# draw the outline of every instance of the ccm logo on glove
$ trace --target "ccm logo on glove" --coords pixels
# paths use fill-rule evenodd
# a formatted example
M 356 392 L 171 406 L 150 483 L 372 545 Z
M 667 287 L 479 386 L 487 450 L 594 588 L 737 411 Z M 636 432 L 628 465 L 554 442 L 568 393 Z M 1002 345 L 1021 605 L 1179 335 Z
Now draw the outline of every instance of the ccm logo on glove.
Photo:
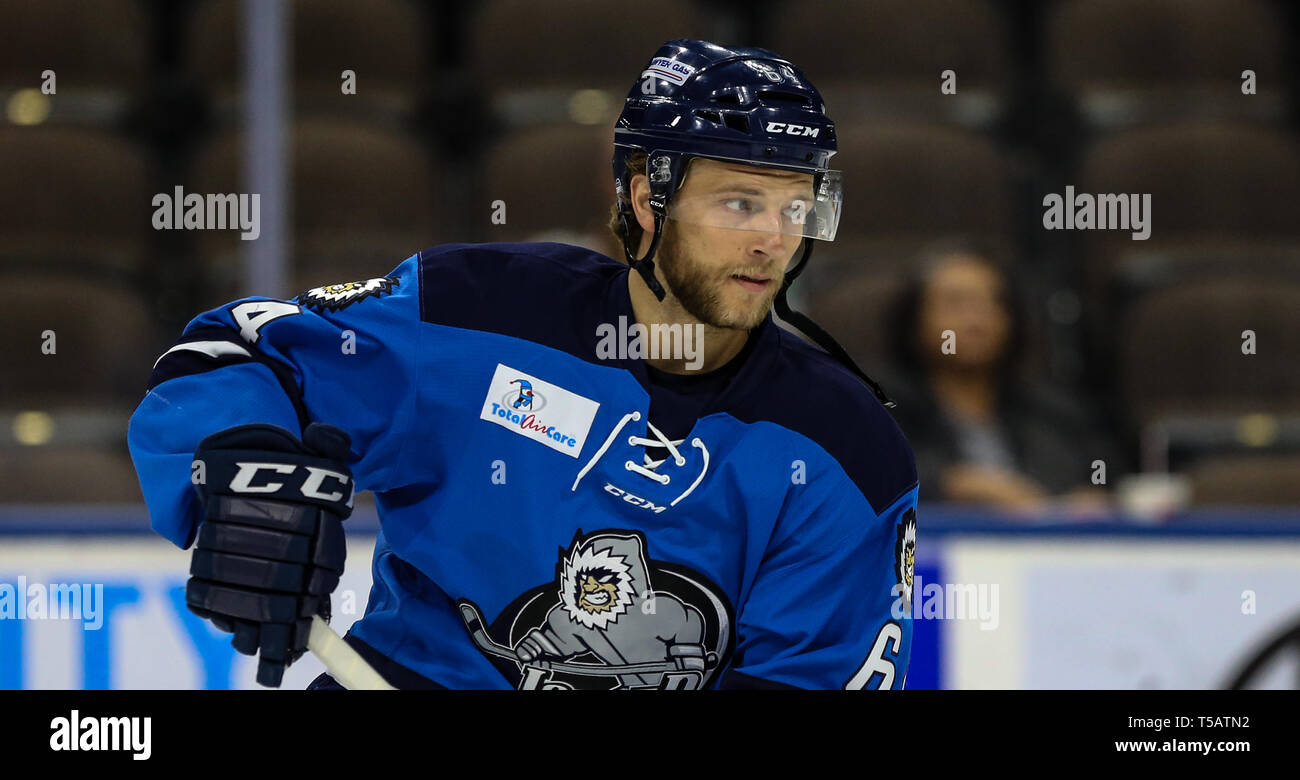
M 234 492 L 249 494 L 260 494 L 275 493 L 282 490 L 285 486 L 284 482 L 269 481 L 279 476 L 283 478 L 293 474 L 301 468 L 292 464 L 263 462 L 237 462 L 238 471 L 230 482 L 229 489 Z M 337 491 L 327 493 L 323 491 L 326 479 L 335 480 L 329 487 L 344 487 L 351 493 L 350 478 L 343 473 L 313 466 L 302 466 L 308 474 L 297 489 L 305 497 L 325 501 L 338 501 L 347 494 Z M 272 472 L 261 476 L 260 481 L 258 475 L 259 471 Z M 262 484 L 254 484 L 258 481 Z

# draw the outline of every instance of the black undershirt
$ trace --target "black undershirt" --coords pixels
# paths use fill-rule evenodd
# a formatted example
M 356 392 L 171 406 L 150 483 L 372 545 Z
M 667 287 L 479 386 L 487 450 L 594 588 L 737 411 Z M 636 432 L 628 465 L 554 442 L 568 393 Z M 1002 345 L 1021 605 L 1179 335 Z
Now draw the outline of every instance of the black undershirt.
M 710 405 L 722 392 L 744 364 L 757 341 L 755 331 L 751 331 L 743 349 L 722 367 L 708 372 L 670 373 L 645 365 L 650 385 L 648 389 L 651 397 L 649 412 L 650 421 L 670 440 L 684 439 L 694 427 L 699 418 L 712 412 Z M 647 448 L 647 455 L 656 460 L 668 456 L 666 448 Z

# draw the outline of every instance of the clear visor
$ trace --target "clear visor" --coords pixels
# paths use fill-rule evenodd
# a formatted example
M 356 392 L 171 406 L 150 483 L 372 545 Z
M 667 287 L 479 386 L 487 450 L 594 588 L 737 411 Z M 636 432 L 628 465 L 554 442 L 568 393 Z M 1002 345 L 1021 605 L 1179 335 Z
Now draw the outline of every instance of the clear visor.
M 840 170 L 825 171 L 817 191 L 813 189 L 813 173 L 772 168 L 757 168 L 737 160 L 707 158 L 725 165 L 703 167 L 697 164 L 692 166 L 683 185 L 668 202 L 667 217 L 680 222 L 710 227 L 759 232 L 830 241 L 835 237 L 841 212 L 842 194 L 842 176 Z

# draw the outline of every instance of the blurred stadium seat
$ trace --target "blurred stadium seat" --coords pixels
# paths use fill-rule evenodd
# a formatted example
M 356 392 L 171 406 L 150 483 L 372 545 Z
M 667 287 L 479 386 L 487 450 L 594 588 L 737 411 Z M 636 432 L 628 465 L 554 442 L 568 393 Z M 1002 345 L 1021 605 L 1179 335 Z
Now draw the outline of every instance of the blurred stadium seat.
M 146 244 L 150 234 L 152 208 L 146 159 L 134 145 L 120 137 L 95 129 L 51 126 L 23 127 L 0 125 L 0 168 L 6 186 L 0 188 L 0 255 L 6 268 L 38 268 L 45 272 L 134 274 L 142 270 Z
M 293 202 L 293 270 L 300 275 L 297 283 L 313 286 L 384 274 L 406 256 L 437 242 L 440 201 L 435 163 L 424 147 L 413 137 L 371 125 L 317 118 L 295 122 L 291 143 Z M 233 131 L 213 140 L 197 156 L 189 191 L 208 193 L 242 192 L 242 135 Z M 236 231 L 204 231 L 196 237 L 200 253 L 207 263 L 211 285 L 205 304 L 216 305 L 237 296 L 242 241 Z
M 428 89 L 431 60 L 429 27 L 422 4 L 405 0 L 369 0 L 363 4 L 344 0 L 296 0 L 290 4 L 292 24 L 291 73 L 295 109 L 301 114 L 329 114 L 394 121 L 414 109 L 416 100 Z M 220 112 L 232 111 L 243 84 L 241 4 L 219 0 L 209 0 L 200 4 L 191 17 L 188 32 L 191 69 L 199 82 L 210 93 Z M 341 75 L 346 68 L 356 73 L 356 94 L 343 94 Z
M 1135 305 L 1126 319 L 1120 340 L 1120 376 L 1125 406 L 1138 426 L 1144 427 L 1172 414 L 1195 414 L 1300 413 L 1300 297 L 1300 284 L 1245 278 L 1191 282 L 1154 293 Z M 1253 330 L 1255 354 L 1243 354 L 1243 331 Z
M 101 450 L 33 447 L 0 449 L 0 472 L 7 477 L 0 481 L 0 503 L 10 503 L 139 502 L 143 501 L 133 465 L 125 447 L 125 430 L 115 448 Z
M 1166 248 L 1196 248 L 1208 242 L 1241 241 L 1300 246 L 1300 221 L 1296 217 L 1296 203 L 1300 203 L 1300 146 L 1292 134 L 1268 127 L 1241 124 L 1177 123 L 1132 130 L 1103 137 L 1089 150 L 1079 174 L 1077 192 L 1151 194 L 1152 211 L 1150 239 L 1134 242 L 1130 230 L 1090 231 L 1082 238 L 1085 249 L 1085 276 L 1090 292 L 1101 293 L 1124 252 L 1148 252 Z
M 940 236 L 961 235 L 977 239 L 1010 253 L 1011 209 L 1010 172 L 995 146 L 978 134 L 939 125 L 882 122 L 839 127 L 839 151 L 832 163 L 843 169 L 846 212 L 834 243 L 818 248 L 817 274 L 826 275 L 867 267 L 879 273 L 911 264 L 917 251 Z
M 1281 506 L 1294 506 L 1300 503 L 1300 455 L 1242 455 L 1207 459 L 1188 470 L 1192 486 L 1193 501 L 1200 505 Z
M 1288 80 L 1286 30 L 1275 6 L 1262 0 L 1073 0 L 1056 4 L 1048 24 L 1045 47 L 1050 77 L 1056 87 L 1071 96 L 1085 121 L 1102 128 L 1182 118 L 1278 120 L 1283 114 Z M 1243 96 L 1241 72 L 1248 68 L 1257 72 L 1257 94 Z
M 1142 460 L 1146 469 L 1152 471 L 1184 471 L 1188 466 L 1216 457 L 1300 455 L 1300 415 L 1253 412 L 1244 414 L 1177 414 L 1165 416 L 1148 426 L 1144 432 Z
M 1260 276 L 1300 282 L 1300 243 L 1277 243 L 1240 240 L 1236 241 L 1195 241 L 1183 246 L 1174 245 L 1147 249 L 1137 248 L 1120 252 L 1116 257 L 1110 287 L 1122 300 L 1135 298 L 1160 288 L 1186 281 L 1211 277 Z
M 142 395 L 153 359 L 160 353 L 148 313 L 138 289 L 79 276 L 0 270 L 0 284 L 6 289 L 22 289 L 22 294 L 12 297 L 0 310 L 0 331 L 10 335 L 14 348 L 7 351 L 8 364 L 0 379 L 0 404 L 11 409 L 17 406 L 40 409 L 60 405 L 130 404 Z M 47 354 L 48 333 L 52 333 L 53 354 Z
M 566 232 L 568 240 L 608 254 L 613 250 L 613 242 L 604 225 L 614 200 L 613 175 L 609 161 L 613 152 L 611 128 L 603 126 L 575 128 L 569 125 L 547 125 L 521 130 L 504 138 L 486 156 L 483 177 L 483 203 L 500 200 L 506 205 L 506 222 L 501 225 L 488 224 L 485 235 L 491 240 L 503 241 L 557 239 Z M 490 224 L 490 211 L 483 210 L 480 219 Z
M 151 32 L 149 16 L 140 0 L 101 0 L 92 4 L 76 0 L 0 0 L 0 18 L 3 22 L 3 44 L 0 48 L 0 104 L 5 105 L 8 121 L 17 124 L 85 124 L 106 126 L 115 124 L 144 89 L 149 77 L 148 43 Z M 40 94 L 43 70 L 55 71 L 57 91 L 53 97 Z
M 4 480 L 0 480 L 0 503 L 36 503 L 141 502 L 140 485 L 125 444 L 126 433 L 124 428 L 117 446 L 95 450 L 80 446 L 72 448 L 38 447 L 0 448 L 0 473 L 6 474 Z
M 539 122 L 569 121 L 597 125 L 610 125 L 621 108 L 622 101 L 651 54 L 666 40 L 684 37 L 711 38 L 712 26 L 698 6 L 683 0 L 665 0 L 655 5 L 652 12 L 633 16 L 629 7 L 600 0 L 561 0 L 547 4 L 545 30 L 521 21 L 535 15 L 538 5 L 530 0 L 491 0 L 479 4 L 469 29 L 468 66 L 482 88 L 490 94 L 494 114 L 508 125 L 524 125 Z
M 1003 20 L 993 5 L 982 0 L 809 0 L 775 5 L 767 19 L 771 48 L 800 66 L 824 94 L 830 114 L 840 123 L 881 118 L 952 122 L 984 129 L 999 120 L 1006 108 L 1012 72 Z M 941 74 L 948 69 L 956 73 L 956 93 L 940 94 Z
M 96 406 L 97 399 L 89 398 L 69 406 L 53 406 L 39 402 L 36 408 L 0 409 L 0 473 L 6 476 L 0 483 L 0 503 L 140 502 L 141 498 L 125 442 L 130 407 L 118 404 Z

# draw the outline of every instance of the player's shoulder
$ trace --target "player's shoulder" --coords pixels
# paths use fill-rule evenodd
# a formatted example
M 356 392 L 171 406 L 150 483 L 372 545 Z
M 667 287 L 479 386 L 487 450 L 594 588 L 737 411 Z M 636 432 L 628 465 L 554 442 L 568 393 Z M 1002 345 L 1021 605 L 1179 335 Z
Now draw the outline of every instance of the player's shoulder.
M 576 301 L 598 302 L 614 278 L 626 269 L 625 265 L 600 253 L 579 246 L 550 242 L 497 243 L 451 243 L 426 249 L 415 258 L 421 297 L 421 318 L 427 322 L 497 331 L 500 316 L 532 318 L 528 316 L 548 311 L 550 318 L 571 308 Z
M 550 280 L 558 283 L 571 282 L 586 277 L 604 279 L 617 272 L 624 264 L 598 252 L 579 246 L 554 242 L 497 242 L 493 243 L 448 243 L 425 249 L 417 257 L 420 274 L 432 281 L 447 276 L 463 279 L 480 279 L 496 283 L 505 276 L 543 283 Z
M 918 478 L 912 448 L 893 417 L 865 382 L 831 355 L 772 323 L 776 331 L 775 346 L 776 355 L 764 392 L 772 420 L 814 441 L 830 455 L 857 486 L 875 511 L 883 511 L 916 485 Z

